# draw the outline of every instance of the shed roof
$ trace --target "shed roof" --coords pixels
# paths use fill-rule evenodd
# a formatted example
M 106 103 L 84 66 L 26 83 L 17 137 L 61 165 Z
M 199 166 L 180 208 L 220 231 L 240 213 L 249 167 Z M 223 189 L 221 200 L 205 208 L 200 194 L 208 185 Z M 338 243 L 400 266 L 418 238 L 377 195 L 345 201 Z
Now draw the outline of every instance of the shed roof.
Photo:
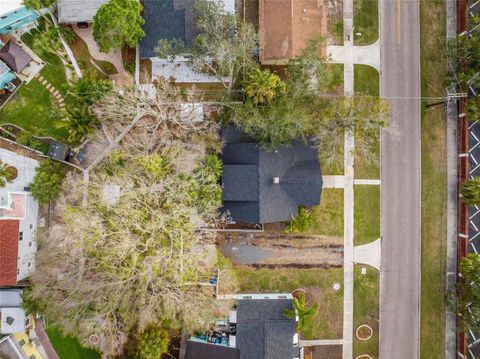
M 15 285 L 17 282 L 17 268 L 18 246 L 19 224 L 19 220 L 0 220 L 0 286 L 4 286 Z
M 322 186 L 322 179 L 317 150 L 312 139 L 308 144 L 301 141 L 293 141 L 291 145 L 281 147 L 272 152 L 261 149 L 256 142 L 237 129 L 229 127 L 222 130 L 222 137 L 225 143 L 222 156 L 224 164 L 224 172 L 222 177 L 223 195 L 223 211 L 229 211 L 234 221 L 252 223 L 269 223 L 289 220 L 298 214 L 298 206 L 319 205 Z M 278 178 L 279 183 L 274 183 L 274 178 Z
M 58 15 L 59 23 L 69 23 L 88 22 L 92 22 L 95 15 L 102 4 L 108 2 L 108 0 L 58 0 L 57 3 Z
M 260 53 L 260 61 L 265 62 L 282 60 L 286 60 L 299 55 L 302 49 L 305 48 L 309 41 L 317 36 L 326 34 L 326 27 L 327 23 L 323 0 L 260 0 L 259 13 Z
M 58 142 L 53 142 L 49 144 L 48 155 L 49 156 L 54 159 L 63 161 L 66 159 L 69 149 L 70 148 L 66 145 Z
M 17 44 L 12 38 L 0 49 L 0 60 L 4 61 L 14 72 L 20 73 L 32 60 L 31 56 L 26 52 L 24 51 L 22 47 Z

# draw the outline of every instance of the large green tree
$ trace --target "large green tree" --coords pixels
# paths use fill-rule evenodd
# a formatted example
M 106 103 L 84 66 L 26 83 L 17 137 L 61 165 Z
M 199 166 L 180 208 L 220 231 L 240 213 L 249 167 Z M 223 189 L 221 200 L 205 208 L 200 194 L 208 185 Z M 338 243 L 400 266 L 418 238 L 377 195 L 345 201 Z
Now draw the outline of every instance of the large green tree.
M 36 171 L 36 174 L 32 182 L 29 186 L 32 195 L 40 204 L 46 204 L 58 198 L 62 188 L 62 183 L 65 176 L 65 172 L 61 163 L 49 159 L 41 161 L 39 166 Z
M 266 70 L 254 69 L 248 76 L 245 82 L 245 94 L 256 104 L 262 104 L 270 101 L 277 97 L 285 94 L 286 90 L 286 85 L 277 74 L 272 73 L 268 69 Z
M 76 108 L 71 109 L 66 117 L 60 121 L 56 123 L 56 127 L 67 131 L 68 135 L 67 139 L 70 144 L 76 144 L 80 142 L 87 136 L 93 133 L 96 127 L 99 123 L 98 119 L 90 113 L 87 107 L 84 104 L 83 106 Z
M 140 41 L 145 34 L 141 27 L 144 21 L 140 14 L 142 10 L 142 5 L 136 0 L 110 0 L 102 5 L 94 17 L 93 36 L 99 47 L 102 52 L 107 52 L 113 49 L 119 49 L 126 45 L 133 49 Z
M 137 335 L 136 339 L 129 351 L 132 358 L 137 359 L 159 359 L 164 354 L 168 352 L 168 347 L 170 339 L 168 331 L 162 325 L 159 324 L 150 326 L 145 330 Z

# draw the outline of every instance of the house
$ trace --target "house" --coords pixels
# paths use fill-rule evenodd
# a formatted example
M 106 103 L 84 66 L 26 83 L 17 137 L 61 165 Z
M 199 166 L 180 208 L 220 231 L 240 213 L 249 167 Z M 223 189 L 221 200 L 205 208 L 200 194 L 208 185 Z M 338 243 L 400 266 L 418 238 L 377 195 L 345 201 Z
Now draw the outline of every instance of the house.
M 93 22 L 93 19 L 101 5 L 109 1 L 107 0 L 58 0 L 57 3 L 58 20 L 60 24 L 68 24 L 89 23 Z
M 38 164 L 37 160 L 0 148 L 0 160 L 15 168 L 17 173 L 16 178 L 9 182 L 5 186 L 0 188 L 0 287 L 13 286 L 28 277 L 35 269 L 35 255 L 37 247 L 35 233 L 37 228 L 38 206 L 37 202 L 28 191 L 28 186 L 33 180 Z
M 10 67 L 10 69 L 17 73 L 21 73 L 29 64 L 32 60 L 32 58 L 22 47 L 17 44 L 15 40 L 10 39 L 4 46 L 0 48 L 0 60 L 1 60 Z
M 234 222 L 255 223 L 268 223 L 286 221 L 297 215 L 299 206 L 308 206 L 319 205 L 322 187 L 322 177 L 318 157 L 318 153 L 313 140 L 308 143 L 294 140 L 290 146 L 284 146 L 270 152 L 260 148 L 256 142 L 238 129 L 233 127 L 224 127 L 222 131 L 222 138 L 225 145 L 222 154 L 223 163 L 222 188 L 223 211 L 228 212 Z
M 218 321 L 209 333 L 193 336 L 187 341 L 186 352 L 186 359 L 299 359 L 302 353 L 298 343 L 298 335 L 296 331 L 296 318 L 292 319 L 286 317 L 285 310 L 293 311 L 292 294 L 265 294 L 237 294 L 235 308 L 231 311 L 228 319 Z
M 0 289 L 0 334 L 12 334 L 25 332 L 26 328 L 26 314 L 22 306 L 22 289 Z
M 175 39 L 183 41 L 187 48 L 191 45 L 198 32 L 194 21 L 193 11 L 195 0 L 144 0 L 144 7 L 143 16 L 145 21 L 143 28 L 145 35 L 142 39 L 139 46 L 139 55 L 140 59 L 149 59 L 151 62 L 151 73 L 153 81 L 160 78 L 180 83 L 206 83 L 219 82 L 218 78 L 192 70 L 188 63 L 188 59 L 182 56 L 178 56 L 174 59 L 161 59 L 157 57 L 154 51 L 158 44 L 159 40 L 164 39 L 170 41 Z M 215 0 L 222 1 L 226 13 L 235 14 L 235 0 Z
M 26 8 L 23 4 L 23 0 L 10 0 L 4 1 L 0 1 L 0 35 L 4 35 L 14 31 L 18 31 L 22 32 L 27 30 L 36 25 L 35 23 L 39 16 L 34 10 Z
M 15 88 L 15 87 L 12 83 L 12 81 L 16 79 L 16 75 L 13 72 L 4 62 L 0 60 L 0 94 L 5 92 L 5 90 L 11 91 L 12 93 Z
M 323 0 L 260 0 L 259 5 L 259 23 L 260 45 L 260 62 L 265 65 L 272 64 L 284 64 L 290 59 L 299 55 L 301 50 L 305 48 L 309 41 L 316 37 L 327 34 L 327 9 L 325 9 Z
M 44 349 L 41 344 L 36 338 L 32 339 L 25 333 L 16 333 L 18 334 L 9 335 L 4 337 L 0 339 L 0 358 L 5 359 L 48 359 Z

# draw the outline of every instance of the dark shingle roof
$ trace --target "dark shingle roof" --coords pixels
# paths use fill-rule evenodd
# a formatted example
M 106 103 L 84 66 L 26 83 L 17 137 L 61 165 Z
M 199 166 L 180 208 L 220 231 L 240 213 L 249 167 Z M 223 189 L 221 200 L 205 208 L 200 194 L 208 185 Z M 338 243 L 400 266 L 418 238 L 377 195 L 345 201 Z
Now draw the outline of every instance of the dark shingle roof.
M 239 300 L 237 306 L 237 330 L 236 341 L 237 347 L 240 351 L 240 359 L 293 359 L 295 348 L 293 342 L 293 337 L 295 333 L 295 320 L 286 318 L 284 314 L 285 309 L 292 310 L 293 308 L 291 299 L 267 299 L 263 300 Z
M 58 142 L 53 142 L 49 144 L 48 155 L 49 156 L 54 159 L 63 161 L 66 159 L 69 149 L 66 145 Z
M 9 40 L 0 50 L 0 60 L 4 61 L 13 71 L 19 73 L 29 64 L 32 59 L 29 54 L 28 54 L 13 40 Z
M 257 223 L 269 223 L 289 220 L 298 213 L 298 206 L 316 205 L 320 203 L 322 180 L 317 150 L 313 140 L 306 144 L 301 141 L 293 141 L 290 146 L 283 146 L 272 152 L 268 152 L 258 147 L 257 143 L 235 128 L 227 127 L 222 130 L 222 138 L 225 144 L 222 156 L 225 168 L 224 176 L 222 177 L 223 193 L 223 210 L 229 211 L 233 219 L 238 222 Z M 279 177 L 279 184 L 273 184 L 273 177 Z
M 186 359 L 240 359 L 239 349 L 201 342 L 197 342 L 189 340 L 187 341 L 186 354 Z
M 189 20 L 190 8 L 195 0 L 145 0 L 143 16 L 145 21 L 143 28 L 145 34 L 140 43 L 140 58 L 155 57 L 154 49 L 157 45 L 159 40 L 164 39 L 170 40 L 179 39 L 188 42 L 188 35 L 194 31 L 190 27 L 194 26 L 192 21 Z

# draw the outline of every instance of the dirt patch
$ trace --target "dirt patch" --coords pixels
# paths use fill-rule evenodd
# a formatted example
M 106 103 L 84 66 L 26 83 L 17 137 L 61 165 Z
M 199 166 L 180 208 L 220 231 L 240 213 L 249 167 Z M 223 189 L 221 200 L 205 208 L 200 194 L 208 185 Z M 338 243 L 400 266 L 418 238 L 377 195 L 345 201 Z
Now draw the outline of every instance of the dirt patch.
M 327 45 L 343 45 L 343 0 L 324 0 L 324 7 L 327 13 Z
M 342 359 L 342 345 L 330 345 L 328 346 L 319 346 L 305 347 L 305 359 Z

